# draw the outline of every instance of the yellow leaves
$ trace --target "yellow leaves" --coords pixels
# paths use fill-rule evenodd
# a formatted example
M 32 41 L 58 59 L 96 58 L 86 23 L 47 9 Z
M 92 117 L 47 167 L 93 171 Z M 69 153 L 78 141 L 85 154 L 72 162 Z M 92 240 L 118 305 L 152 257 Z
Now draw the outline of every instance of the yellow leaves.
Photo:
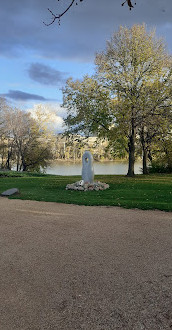
M 102 54 L 101 52 L 101 56 L 97 55 L 97 64 L 102 66 L 106 70 L 110 61 L 110 57 L 112 62 L 114 61 L 113 65 L 118 61 L 122 64 L 126 66 L 130 63 L 134 66 L 141 65 L 145 62 L 151 61 L 152 66 L 155 60 L 155 65 L 158 61 L 160 67 L 162 62 L 163 64 L 166 52 L 163 40 L 156 38 L 155 34 L 155 30 L 147 32 L 145 24 L 139 25 L 135 24 L 129 29 L 125 27 L 120 26 L 119 30 L 113 34 L 111 41 L 107 43 L 107 48 L 106 53 Z M 158 65 L 155 66 L 158 70 Z M 106 60 L 104 59 L 106 54 Z

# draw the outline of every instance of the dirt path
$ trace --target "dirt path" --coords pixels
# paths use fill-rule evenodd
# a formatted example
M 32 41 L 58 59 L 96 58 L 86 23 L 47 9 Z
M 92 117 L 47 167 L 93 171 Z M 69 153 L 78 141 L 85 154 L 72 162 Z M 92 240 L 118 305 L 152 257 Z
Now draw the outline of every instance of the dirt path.
M 172 329 L 172 214 L 158 211 L 150 211 L 130 210 L 113 207 L 90 207 L 41 202 L 14 200 L 0 198 L 0 326 L 1 330 L 25 329 L 78 330 L 82 329 L 86 330 L 133 329 L 137 330 L 146 329 L 154 330 L 163 329 Z

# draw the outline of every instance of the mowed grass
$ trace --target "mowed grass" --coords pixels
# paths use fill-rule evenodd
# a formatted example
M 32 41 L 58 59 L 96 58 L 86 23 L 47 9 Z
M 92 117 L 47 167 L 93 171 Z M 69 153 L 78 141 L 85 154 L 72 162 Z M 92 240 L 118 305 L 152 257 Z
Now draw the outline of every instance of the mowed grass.
M 11 188 L 18 188 L 21 194 L 10 197 L 14 199 L 33 200 L 51 202 L 65 203 L 83 205 L 95 205 L 118 206 L 129 208 L 135 208 L 149 210 L 157 209 L 167 211 L 172 211 L 172 175 L 168 174 L 145 175 L 137 175 L 133 178 L 120 175 L 103 175 L 95 176 L 95 181 L 107 182 L 110 186 L 110 188 L 104 191 L 89 191 L 85 192 L 81 191 L 75 191 L 65 190 L 66 185 L 77 181 L 82 178 L 79 176 L 67 176 L 45 175 L 38 175 L 29 173 L 27 174 L 12 172 L 0 172 L 0 193 Z

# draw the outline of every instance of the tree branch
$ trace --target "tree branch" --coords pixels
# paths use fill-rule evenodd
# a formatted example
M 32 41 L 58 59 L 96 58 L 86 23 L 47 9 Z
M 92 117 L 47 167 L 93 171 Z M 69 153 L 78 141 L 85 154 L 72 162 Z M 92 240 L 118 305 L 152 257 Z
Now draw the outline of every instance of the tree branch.
M 47 24 L 44 22 L 43 21 L 44 25 L 48 26 L 52 25 L 58 18 L 59 26 L 60 24 L 60 20 L 63 15 L 67 13 L 70 8 L 72 7 L 75 2 L 75 0 L 72 0 L 70 4 L 61 14 L 57 15 L 55 15 L 48 7 L 48 10 L 51 14 L 53 18 L 52 17 L 52 21 L 48 24 Z M 81 3 L 83 0 L 80 0 Z
M 109 131 L 109 129 L 102 123 L 98 120 L 94 118 L 91 119 L 98 124 L 107 131 Z
M 60 20 L 62 16 L 66 14 L 73 5 L 75 3 L 77 6 L 77 0 L 73 0 L 72 0 L 68 7 L 60 14 L 59 15 L 55 15 L 48 7 L 48 10 L 52 16 L 52 20 L 51 22 L 47 24 L 48 23 L 43 22 L 44 25 L 49 26 L 53 24 L 57 19 L 58 21 L 59 26 L 60 24 Z M 131 0 L 125 0 L 122 4 L 123 7 L 126 2 L 127 2 L 128 6 L 130 10 L 134 7 Z M 82 2 L 84 0 L 78 0 L 78 1 Z M 136 5 L 136 0 L 134 4 Z

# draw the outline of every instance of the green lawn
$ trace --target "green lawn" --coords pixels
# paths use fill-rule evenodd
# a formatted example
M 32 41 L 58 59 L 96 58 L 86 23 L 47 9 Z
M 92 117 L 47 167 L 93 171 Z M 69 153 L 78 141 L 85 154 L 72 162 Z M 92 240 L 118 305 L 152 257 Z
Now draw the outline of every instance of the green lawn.
M 104 191 L 89 191 L 85 192 L 81 191 L 73 191 L 65 190 L 66 185 L 77 181 L 82 178 L 79 176 L 67 176 L 45 175 L 27 174 L 12 172 L 0 172 L 0 193 L 10 188 L 18 188 L 21 194 L 12 196 L 11 198 L 16 198 L 20 199 L 53 202 L 69 203 L 81 205 L 96 205 L 119 206 L 127 208 L 152 209 L 157 209 L 167 211 L 172 211 L 172 174 L 160 174 L 144 176 L 145 175 L 137 175 L 133 178 L 129 178 L 125 176 L 117 175 L 101 175 L 95 177 L 95 179 L 109 184 L 110 188 Z

